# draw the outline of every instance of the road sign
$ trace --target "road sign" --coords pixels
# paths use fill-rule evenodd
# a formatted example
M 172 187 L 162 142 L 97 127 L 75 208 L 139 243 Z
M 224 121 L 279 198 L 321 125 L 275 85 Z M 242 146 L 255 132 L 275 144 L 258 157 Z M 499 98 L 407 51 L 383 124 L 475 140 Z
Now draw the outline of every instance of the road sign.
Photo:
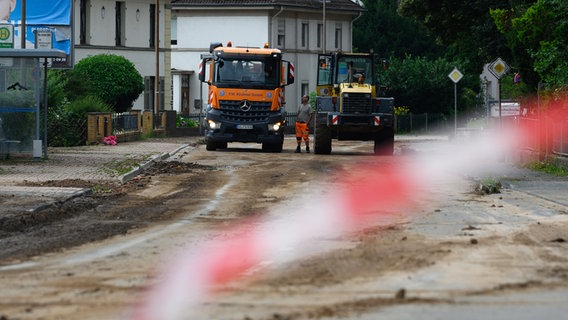
M 488 68 L 491 73 L 498 79 L 500 80 L 504 74 L 506 74 L 509 70 L 510 69 L 508 65 L 500 58 L 498 58 L 492 62 L 489 66 Z
M 463 78 L 463 74 L 456 68 L 452 69 L 454 70 L 447 76 L 455 83 L 457 83 Z
M 458 133 L 457 132 L 457 83 L 462 79 L 463 75 L 457 68 L 456 66 L 448 76 L 454 83 L 454 94 L 455 98 L 454 109 L 454 134 Z
M 13 34 L 13 25 L 11 24 L 0 24 L 0 48 L 13 48 L 13 43 L 14 39 Z

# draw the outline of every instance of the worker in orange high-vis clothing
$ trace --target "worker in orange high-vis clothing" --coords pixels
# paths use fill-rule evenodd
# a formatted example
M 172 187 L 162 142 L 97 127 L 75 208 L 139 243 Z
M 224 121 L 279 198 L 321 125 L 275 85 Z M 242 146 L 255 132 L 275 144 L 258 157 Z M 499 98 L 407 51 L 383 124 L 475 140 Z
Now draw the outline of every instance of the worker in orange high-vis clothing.
M 309 125 L 312 119 L 312 111 L 309 102 L 309 96 L 305 94 L 302 98 L 302 102 L 298 108 L 295 127 L 297 144 L 296 153 L 301 153 L 301 145 L 302 139 L 305 143 L 306 149 L 307 154 L 310 152 L 309 143 Z

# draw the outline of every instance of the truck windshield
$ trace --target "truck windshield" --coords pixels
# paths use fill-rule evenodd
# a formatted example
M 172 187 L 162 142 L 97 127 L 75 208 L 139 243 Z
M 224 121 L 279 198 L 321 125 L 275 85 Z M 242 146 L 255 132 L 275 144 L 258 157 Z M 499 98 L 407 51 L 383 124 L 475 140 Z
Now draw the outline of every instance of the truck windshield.
M 279 79 L 279 65 L 278 60 L 270 59 L 249 59 L 224 57 L 215 63 L 215 69 L 214 84 L 218 86 L 231 87 L 242 87 L 266 89 L 272 89 L 280 86 Z
M 338 57 L 337 66 L 337 74 L 335 78 L 337 83 L 352 82 L 358 82 L 361 77 L 363 77 L 364 83 L 371 84 L 373 80 L 373 61 L 372 57 L 368 56 L 364 57 L 348 56 Z

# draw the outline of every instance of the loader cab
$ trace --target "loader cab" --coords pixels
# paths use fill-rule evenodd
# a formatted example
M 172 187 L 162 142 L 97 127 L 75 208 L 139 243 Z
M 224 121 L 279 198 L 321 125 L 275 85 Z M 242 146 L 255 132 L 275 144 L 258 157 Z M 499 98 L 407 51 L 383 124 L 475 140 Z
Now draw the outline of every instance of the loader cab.
M 341 83 L 363 83 L 375 86 L 375 62 L 374 55 L 370 54 L 358 54 L 333 53 L 329 54 L 318 54 L 317 90 L 319 96 L 323 96 L 338 95 L 338 88 Z
M 367 54 L 319 54 L 318 59 L 318 64 L 317 85 L 321 86 L 338 84 L 342 83 L 357 82 L 360 77 L 364 77 L 364 83 L 370 84 L 374 84 L 375 67 L 373 55 Z

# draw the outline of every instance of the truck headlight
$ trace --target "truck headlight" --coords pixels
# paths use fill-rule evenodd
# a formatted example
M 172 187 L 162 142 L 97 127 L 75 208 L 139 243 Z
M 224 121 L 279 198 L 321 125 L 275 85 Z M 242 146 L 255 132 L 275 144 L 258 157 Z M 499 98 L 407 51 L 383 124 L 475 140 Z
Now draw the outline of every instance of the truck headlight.
M 276 122 L 278 123 L 270 124 L 268 126 L 268 130 L 274 132 L 275 132 L 279 131 L 282 125 L 282 123 L 280 122 Z
M 222 128 L 221 127 L 221 123 L 220 122 L 216 122 L 212 120 L 208 120 L 208 123 L 209 129 L 213 130 L 218 129 Z

